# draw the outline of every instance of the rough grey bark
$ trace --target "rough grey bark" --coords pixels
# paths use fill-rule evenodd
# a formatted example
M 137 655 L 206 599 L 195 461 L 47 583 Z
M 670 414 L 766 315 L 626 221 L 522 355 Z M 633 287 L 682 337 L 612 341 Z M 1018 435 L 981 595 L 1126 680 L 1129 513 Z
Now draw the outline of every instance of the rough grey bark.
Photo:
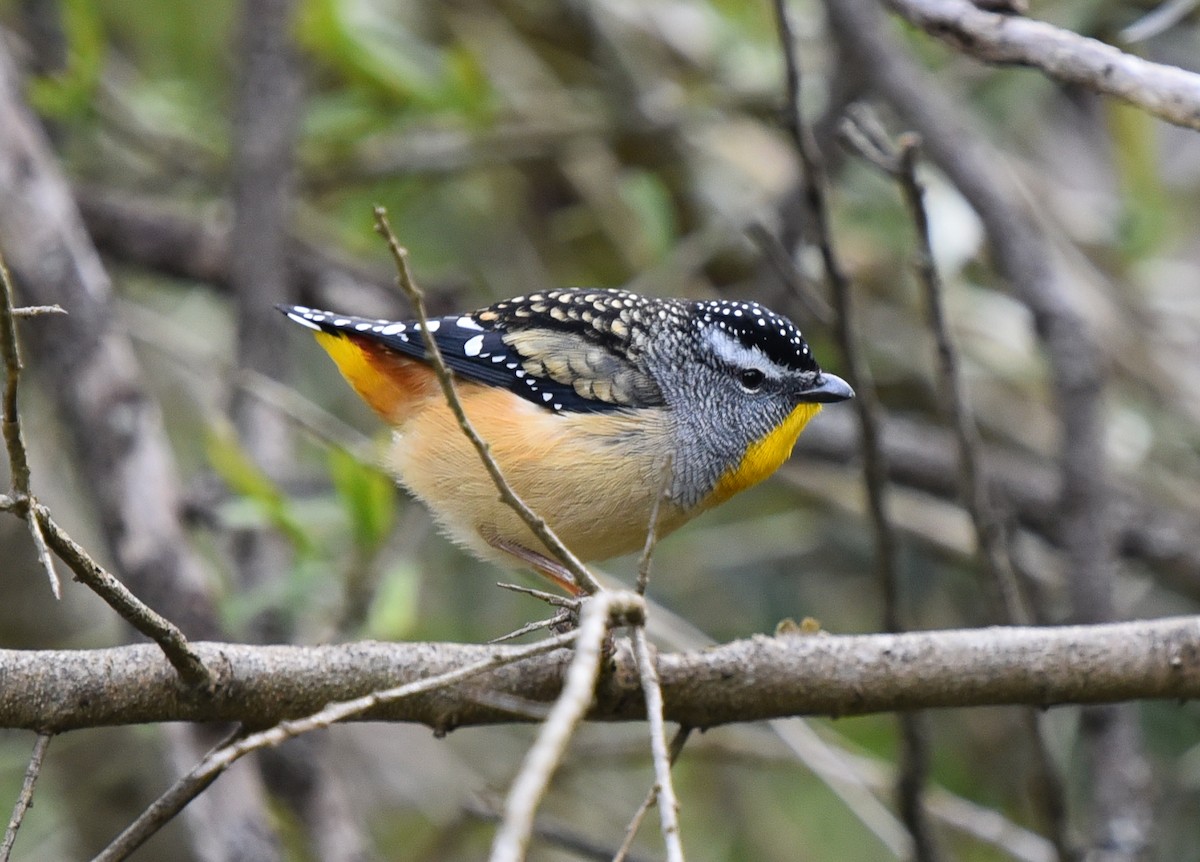
M 701 650 L 658 655 L 667 720 L 697 728 L 801 714 L 844 716 L 896 710 L 1018 704 L 1104 703 L 1132 699 L 1189 699 L 1200 696 L 1200 617 L 1062 627 L 1003 627 L 896 634 L 759 636 Z M 215 695 L 202 697 L 184 686 L 156 647 L 144 645 L 85 651 L 0 651 L 0 727 L 63 730 L 87 726 L 168 721 L 243 721 L 257 727 L 309 714 L 327 704 L 436 675 L 519 648 L 470 644 L 365 642 L 325 646 L 263 646 L 201 642 L 195 648 L 220 677 Z M 531 720 L 503 709 L 503 702 L 549 703 L 558 695 L 572 651 L 563 649 L 478 676 L 468 684 L 399 701 L 363 715 L 363 719 L 420 722 L 441 731 L 468 725 Z M 598 687 L 590 717 L 601 720 L 634 720 L 644 717 L 640 682 L 626 641 L 619 639 Z

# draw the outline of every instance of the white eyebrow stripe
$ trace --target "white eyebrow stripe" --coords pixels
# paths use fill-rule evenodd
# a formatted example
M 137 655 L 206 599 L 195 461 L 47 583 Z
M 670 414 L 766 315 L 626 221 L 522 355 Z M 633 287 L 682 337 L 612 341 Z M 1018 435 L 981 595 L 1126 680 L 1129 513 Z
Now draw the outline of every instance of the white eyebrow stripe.
M 704 334 L 715 352 L 722 360 L 737 368 L 753 368 L 761 371 L 766 375 L 776 379 L 782 376 L 780 367 L 758 347 L 747 347 L 734 337 L 716 327 L 712 327 Z

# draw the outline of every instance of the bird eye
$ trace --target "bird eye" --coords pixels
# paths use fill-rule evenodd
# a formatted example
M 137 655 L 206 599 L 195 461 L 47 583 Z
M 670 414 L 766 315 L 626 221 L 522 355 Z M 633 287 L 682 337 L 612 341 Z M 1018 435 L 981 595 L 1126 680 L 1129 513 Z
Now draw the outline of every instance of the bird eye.
M 753 368 L 748 368 L 741 371 L 739 377 L 740 382 L 743 387 L 750 391 L 755 391 L 761 387 L 765 379 L 765 375 L 761 370 Z

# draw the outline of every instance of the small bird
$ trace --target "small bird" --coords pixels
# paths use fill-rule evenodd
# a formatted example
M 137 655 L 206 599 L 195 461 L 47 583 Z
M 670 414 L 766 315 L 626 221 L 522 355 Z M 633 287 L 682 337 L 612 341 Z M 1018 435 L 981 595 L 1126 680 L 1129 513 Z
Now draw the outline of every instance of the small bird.
M 602 559 L 642 548 L 655 502 L 662 496 L 657 530 L 661 536 L 768 477 L 788 458 L 801 431 L 824 404 L 854 397 L 847 382 L 821 370 L 796 325 L 756 302 L 660 299 L 615 289 L 553 289 L 508 299 L 470 313 L 428 319 L 427 327 L 454 376 L 461 404 L 512 488 L 582 561 Z M 395 432 L 384 466 L 428 508 L 448 536 L 481 558 L 510 566 L 515 559 L 574 593 L 580 592 L 570 575 L 513 510 L 504 503 L 445 400 L 427 356 L 420 322 L 365 319 L 297 306 L 279 306 L 290 319 L 310 329 L 352 387 Z M 663 468 L 669 456 L 672 472 L 663 486 Z

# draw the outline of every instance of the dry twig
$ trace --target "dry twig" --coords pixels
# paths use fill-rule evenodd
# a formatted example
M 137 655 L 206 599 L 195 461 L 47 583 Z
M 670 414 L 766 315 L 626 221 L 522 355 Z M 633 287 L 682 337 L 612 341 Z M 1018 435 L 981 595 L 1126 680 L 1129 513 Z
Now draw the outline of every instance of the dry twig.
M 651 744 L 656 781 L 651 793 L 657 798 L 660 815 L 661 829 L 666 847 L 668 862 L 685 862 L 679 827 L 678 816 L 679 804 L 674 790 L 671 774 L 672 757 L 666 741 L 663 714 L 663 695 L 644 627 L 639 625 L 632 628 L 632 639 L 644 696 L 651 739 Z
M 612 858 L 612 862 L 628 862 L 632 845 L 642 822 L 649 810 L 659 798 L 658 786 L 656 784 L 647 794 L 628 824 L 624 838 L 617 852 Z M 672 739 L 668 751 L 669 764 L 673 764 L 678 758 L 692 731 L 691 727 L 681 726 Z
M 835 333 L 843 358 L 846 374 L 856 393 L 855 405 L 859 421 L 869 510 L 875 539 L 875 564 L 884 599 L 884 626 L 889 631 L 901 630 L 896 537 L 886 511 L 887 466 L 880 442 L 880 410 L 867 367 L 861 357 L 855 334 L 849 279 L 835 250 L 825 192 L 825 177 L 811 132 L 804 123 L 800 105 L 800 73 L 786 0 L 775 0 L 774 4 L 786 70 L 787 122 L 802 169 L 804 202 L 815 233 L 814 241 L 820 252 L 835 311 Z M 940 857 L 922 800 L 928 770 L 927 741 L 922 719 L 912 712 L 899 715 L 902 743 L 902 768 L 897 786 L 901 814 L 913 838 L 916 857 L 921 862 L 933 862 Z
M 532 510 L 515 492 L 508 483 L 491 455 L 489 446 L 477 432 L 467 416 L 455 389 L 452 376 L 428 327 L 423 294 L 412 278 L 408 266 L 406 249 L 400 245 L 388 221 L 386 209 L 376 206 L 375 211 L 376 230 L 386 241 L 396 266 L 400 288 L 411 303 L 418 319 L 429 360 L 438 379 L 445 397 L 463 432 L 475 447 L 485 468 L 495 484 L 503 501 L 517 513 L 537 537 L 566 567 L 584 592 L 594 594 L 602 590 L 601 586 L 580 560 L 565 546 L 542 517 Z
M 25 774 L 21 789 L 13 809 L 3 840 L 0 844 L 0 862 L 8 862 L 20 826 L 28 809 L 32 806 L 34 787 L 39 776 L 43 760 L 52 735 L 41 731 L 36 739 Z
M 602 589 L 583 604 L 574 655 L 562 691 L 513 782 L 504 806 L 504 814 L 489 855 L 490 862 L 519 862 L 524 859 L 536 811 L 573 732 L 590 706 L 599 672 L 602 647 L 610 617 L 615 614 L 640 617 L 645 606 L 639 595 Z
M 887 6 L 912 24 L 968 54 L 989 63 L 1034 66 L 1055 79 L 1121 98 L 1173 124 L 1200 130 L 1200 75 L 1177 67 L 1150 62 L 1106 44 L 1044 22 L 986 11 L 965 0 L 885 0 Z
M 0 256 L 0 353 L 3 357 L 6 377 L 3 399 L 3 435 L 9 461 L 12 481 L 12 496 L 16 504 L 15 512 L 26 521 L 41 564 L 47 575 L 54 598 L 61 599 L 61 584 L 39 523 L 30 512 L 37 504 L 30 487 L 31 479 L 27 453 L 22 433 L 18 404 L 19 375 L 22 369 L 14 319 L 16 315 L 13 305 L 14 294 L 11 280 L 4 260 Z
M 854 111 L 843 129 L 866 159 L 897 180 L 917 233 L 917 275 L 924 289 L 929 325 L 934 337 L 938 359 L 939 389 L 945 410 L 955 432 L 960 472 L 960 495 L 971 519 L 984 572 L 996 598 L 997 617 L 1009 624 L 1030 624 L 1029 611 L 1023 606 L 1015 572 L 1005 546 L 1001 522 L 994 509 L 982 470 L 978 432 L 972 419 L 958 365 L 958 357 L 949 333 L 944 311 L 943 286 L 933 255 L 924 192 L 916 171 L 920 140 L 914 135 L 904 135 L 894 144 L 864 111 Z M 1076 852 L 1069 837 L 1066 791 L 1050 750 L 1039 714 L 1027 708 L 1021 715 L 1033 752 L 1039 796 L 1038 809 L 1043 812 L 1059 859 L 1075 859 Z
M 381 705 L 449 686 L 497 667 L 557 649 L 574 641 L 578 633 L 570 632 L 524 647 L 497 653 L 445 673 L 368 694 L 351 700 L 333 703 L 306 717 L 282 722 L 266 730 L 246 735 L 229 744 L 220 746 L 165 792 L 98 855 L 92 862 L 117 862 L 125 858 L 169 821 L 190 801 L 202 792 L 237 760 L 255 750 L 277 746 L 287 740 L 311 731 L 328 727 Z

